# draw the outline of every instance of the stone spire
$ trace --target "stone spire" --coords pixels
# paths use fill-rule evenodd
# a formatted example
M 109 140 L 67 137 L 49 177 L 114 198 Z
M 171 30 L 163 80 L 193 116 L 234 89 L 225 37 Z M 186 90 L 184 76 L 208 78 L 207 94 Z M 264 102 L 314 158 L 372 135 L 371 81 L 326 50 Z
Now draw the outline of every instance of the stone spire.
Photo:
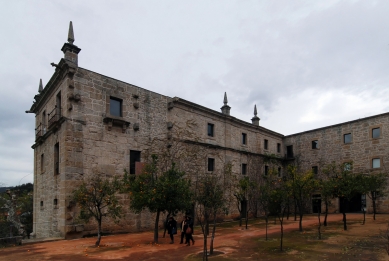
M 40 79 L 40 81 L 38 91 L 40 94 L 43 90 L 43 88 L 42 79 Z
M 69 26 L 68 38 L 68 42 L 71 44 L 73 44 L 74 40 L 75 41 L 72 22 L 71 20 Z
M 78 66 L 78 53 L 82 50 L 73 44 L 75 40 L 74 34 L 72 21 L 70 21 L 68 35 L 68 42 L 64 44 L 61 50 L 64 54 L 64 59 L 73 63 L 77 66 Z
M 252 124 L 255 125 L 259 126 L 259 123 L 260 119 L 261 118 L 257 117 L 257 109 L 255 104 L 254 109 L 254 117 L 250 120 L 252 120 Z
M 221 108 L 222 113 L 226 115 L 230 115 L 230 111 L 231 107 L 227 105 L 228 101 L 227 99 L 227 95 L 225 91 L 224 98 L 224 102 L 223 100 L 224 105 Z

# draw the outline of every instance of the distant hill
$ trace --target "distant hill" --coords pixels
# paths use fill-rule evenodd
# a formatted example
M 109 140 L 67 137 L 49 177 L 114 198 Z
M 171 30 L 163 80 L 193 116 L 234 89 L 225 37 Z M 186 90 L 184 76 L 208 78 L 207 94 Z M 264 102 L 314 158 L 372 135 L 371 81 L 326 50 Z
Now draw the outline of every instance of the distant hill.
M 20 190 L 21 192 L 25 192 L 27 193 L 33 191 L 33 184 L 31 183 L 25 183 L 27 184 L 18 185 L 20 186 L 4 187 L 0 187 L 0 193 L 2 193 L 6 191 L 7 189 L 14 190 Z

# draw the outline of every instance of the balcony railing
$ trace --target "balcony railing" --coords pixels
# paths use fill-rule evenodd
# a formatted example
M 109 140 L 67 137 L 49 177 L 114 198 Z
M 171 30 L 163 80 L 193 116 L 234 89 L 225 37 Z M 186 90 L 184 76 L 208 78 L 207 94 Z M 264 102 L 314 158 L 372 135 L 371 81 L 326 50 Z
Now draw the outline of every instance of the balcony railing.
M 48 115 L 48 122 L 49 128 L 61 118 L 61 108 L 60 108 L 56 106 L 55 107 Z
M 39 124 L 35 130 L 36 138 L 36 140 L 43 135 L 43 131 L 42 124 Z

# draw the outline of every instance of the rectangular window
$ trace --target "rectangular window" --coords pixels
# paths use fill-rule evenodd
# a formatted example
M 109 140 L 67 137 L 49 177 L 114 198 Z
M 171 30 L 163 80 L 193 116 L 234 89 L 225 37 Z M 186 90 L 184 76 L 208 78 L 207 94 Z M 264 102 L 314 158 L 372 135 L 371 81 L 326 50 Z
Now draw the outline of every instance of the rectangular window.
M 56 206 L 57 206 L 58 200 L 56 199 L 53 200 L 53 205 Z
M 293 145 L 288 146 L 286 147 L 287 149 L 287 158 L 293 158 Z
M 114 116 L 122 117 L 122 100 L 116 98 L 110 97 L 110 113 L 113 117 Z
M 278 167 L 278 177 L 281 177 L 282 175 L 281 171 L 281 167 Z
M 141 152 L 139 151 L 130 150 L 130 174 L 136 174 L 136 162 L 140 162 L 141 158 Z
M 312 173 L 315 175 L 319 174 L 318 173 L 318 167 L 317 166 L 313 166 L 312 169 Z
M 247 134 L 246 133 L 242 133 L 242 144 L 247 144 Z
M 41 173 L 44 173 L 44 154 L 41 154 L 41 163 L 40 161 L 41 167 Z
M 372 168 L 380 168 L 381 167 L 380 164 L 381 166 L 380 162 L 381 164 L 380 158 L 376 158 L 372 159 Z
M 214 171 L 215 163 L 215 159 L 213 158 L 208 158 L 208 171 Z
M 42 133 L 43 131 L 42 135 L 44 135 L 46 132 L 46 111 L 43 111 L 42 116 L 42 124 L 41 122 L 42 126 Z
M 54 174 L 57 175 L 61 172 L 59 172 L 60 158 L 59 143 L 56 143 L 54 147 Z
M 352 142 L 352 138 L 351 133 L 347 133 L 349 134 L 344 134 L 344 144 L 347 144 Z
M 267 150 L 268 148 L 268 141 L 266 138 L 264 141 L 264 149 Z
M 40 206 L 43 207 L 43 201 L 40 201 Z
M 247 164 L 242 164 L 242 175 L 246 175 L 247 171 Z
M 207 128 L 208 136 L 213 137 L 214 135 L 214 124 L 208 123 Z
M 352 164 L 348 162 L 347 162 L 343 164 L 343 167 L 345 171 L 351 171 L 352 167 Z
M 372 131 L 372 138 L 379 138 L 380 136 L 380 128 L 373 128 Z
M 281 151 L 281 144 L 279 143 L 277 143 L 277 153 L 280 153 Z
M 318 149 L 319 147 L 318 140 L 313 140 L 312 143 L 312 149 Z
M 265 167 L 264 175 L 267 176 L 269 171 L 269 168 L 266 164 Z

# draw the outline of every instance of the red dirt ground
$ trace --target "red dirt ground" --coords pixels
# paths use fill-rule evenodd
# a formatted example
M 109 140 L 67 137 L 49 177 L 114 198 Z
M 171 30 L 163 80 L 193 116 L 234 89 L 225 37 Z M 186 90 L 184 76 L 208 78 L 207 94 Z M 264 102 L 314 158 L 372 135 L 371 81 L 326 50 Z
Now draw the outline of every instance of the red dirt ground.
M 150 244 L 153 237 L 152 232 L 114 235 L 102 237 L 101 246 L 97 248 L 93 246 L 97 238 L 86 238 L 71 240 L 62 240 L 50 242 L 40 242 L 32 244 L 25 244 L 21 246 L 13 246 L 0 249 L 0 260 L 5 260 L 9 261 L 16 260 L 98 260 L 192 260 L 200 260 L 198 254 L 202 252 L 203 242 L 203 236 L 200 232 L 201 228 L 195 226 L 195 233 L 194 238 L 197 242 L 192 246 L 186 246 L 183 244 L 179 244 L 178 236 L 175 237 L 175 244 L 169 244 L 170 240 L 169 237 L 159 239 L 159 244 Z M 230 227 L 224 228 L 217 227 L 215 241 L 215 250 L 224 253 L 218 260 L 240 260 L 239 253 L 243 248 L 242 244 L 247 239 L 264 238 L 265 232 L 263 228 L 252 226 L 247 230 L 243 230 L 234 223 Z M 357 234 L 365 235 L 374 231 L 386 230 L 387 219 L 389 219 L 389 215 L 381 215 L 377 217 L 383 221 L 380 223 L 374 223 L 369 214 L 367 224 L 359 227 L 362 229 Z M 303 220 L 303 228 L 317 224 L 316 216 L 305 216 Z M 289 220 L 285 226 L 285 230 L 287 233 L 298 230 L 298 221 L 293 221 Z M 278 237 L 279 233 L 279 224 L 270 224 L 268 233 Z M 335 259 L 338 260 L 387 260 L 385 256 L 385 252 L 382 248 L 378 259 L 364 259 L 360 257 L 355 259 Z M 347 218 L 349 222 L 362 220 L 362 214 L 348 214 Z M 341 214 L 333 214 L 329 216 L 329 222 L 339 221 L 343 218 Z M 244 260 L 263 260 L 253 255 L 259 255 L 254 250 L 251 256 L 254 258 L 244 258 Z M 289 260 L 284 258 L 278 259 L 275 252 L 273 259 L 265 259 L 268 260 Z M 336 240 L 342 241 L 341 237 L 336 236 Z

